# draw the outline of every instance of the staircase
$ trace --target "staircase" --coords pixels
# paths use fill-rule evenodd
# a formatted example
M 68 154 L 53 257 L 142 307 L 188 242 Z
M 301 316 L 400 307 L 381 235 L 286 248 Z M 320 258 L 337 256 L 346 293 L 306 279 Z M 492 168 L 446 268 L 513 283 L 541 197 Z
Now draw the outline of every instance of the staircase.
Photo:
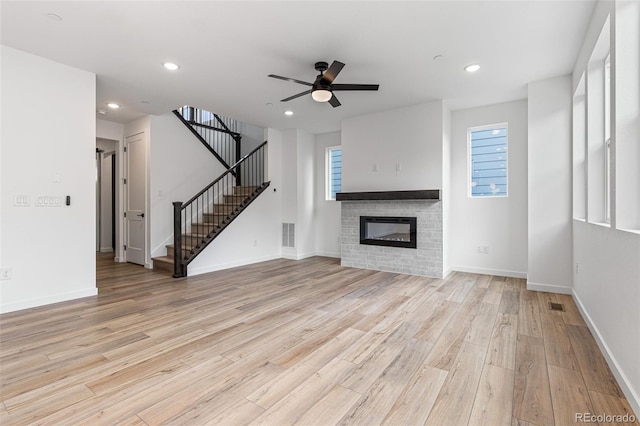
M 187 265 L 200 253 L 271 184 L 265 178 L 266 169 L 265 165 L 267 141 L 263 143 L 242 158 L 238 158 L 241 150 L 240 135 L 229 127 L 225 120 L 215 114 L 189 107 L 185 107 L 173 112 L 207 148 L 217 160 L 227 168 L 225 172 L 186 202 L 174 202 L 174 243 L 166 246 L 167 255 L 153 258 L 154 268 L 166 270 L 173 273 L 174 278 L 187 277 Z M 212 120 L 216 120 L 220 126 L 212 126 Z M 230 165 L 232 157 L 238 159 Z

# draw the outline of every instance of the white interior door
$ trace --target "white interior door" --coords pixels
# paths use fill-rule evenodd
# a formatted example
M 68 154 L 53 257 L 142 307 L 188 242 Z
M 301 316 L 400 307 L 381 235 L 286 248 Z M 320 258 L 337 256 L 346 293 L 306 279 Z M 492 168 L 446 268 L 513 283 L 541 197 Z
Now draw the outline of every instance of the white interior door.
M 146 257 L 146 222 L 145 211 L 146 189 L 146 154 L 144 133 L 140 133 L 135 135 L 127 137 L 125 141 L 126 151 L 126 183 L 125 187 L 126 197 L 126 248 L 125 255 L 128 262 L 144 265 Z

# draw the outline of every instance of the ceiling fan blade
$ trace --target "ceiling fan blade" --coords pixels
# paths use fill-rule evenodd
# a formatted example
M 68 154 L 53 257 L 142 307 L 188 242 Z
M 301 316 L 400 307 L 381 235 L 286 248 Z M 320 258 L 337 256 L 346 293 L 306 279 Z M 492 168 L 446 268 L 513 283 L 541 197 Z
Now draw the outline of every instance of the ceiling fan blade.
M 340 90 L 344 91 L 349 90 L 354 91 L 358 90 L 359 91 L 376 91 L 380 88 L 378 84 L 332 84 L 332 91 Z
M 308 90 L 297 94 L 281 100 L 281 102 L 286 102 L 294 99 L 311 93 L 311 90 Z
M 295 79 L 281 76 L 271 74 L 267 76 L 273 78 L 274 78 L 286 81 L 289 81 L 304 85 L 311 86 L 314 84 L 310 83 Z
M 345 64 L 338 61 L 333 61 L 331 65 L 329 67 L 324 73 L 321 79 L 325 82 L 332 83 L 336 77 L 340 72 L 345 65 Z
M 337 98 L 333 93 L 332 96 L 328 102 L 335 108 L 336 107 L 340 106 L 341 104 Z

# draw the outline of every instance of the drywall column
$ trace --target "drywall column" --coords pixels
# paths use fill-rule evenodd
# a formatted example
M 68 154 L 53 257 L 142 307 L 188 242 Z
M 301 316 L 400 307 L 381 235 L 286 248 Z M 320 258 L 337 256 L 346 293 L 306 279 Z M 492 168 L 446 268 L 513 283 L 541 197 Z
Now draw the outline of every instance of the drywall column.
M 11 268 L 11 279 L 2 281 L 0 312 L 8 312 L 97 294 L 95 282 L 95 191 L 96 173 L 95 150 L 96 129 L 95 108 L 95 75 L 87 72 L 4 46 L 0 46 L 2 98 L 1 119 L 2 156 L 1 161 L 1 215 L 0 226 L 2 230 L 0 263 L 3 268 Z M 38 125 L 33 125 L 33 113 L 38 115 Z M 70 196 L 70 205 L 65 205 L 65 196 Z
M 314 186 L 315 178 L 314 173 L 315 137 L 301 130 L 294 129 L 282 131 L 282 223 L 295 224 L 295 236 L 294 247 L 282 246 L 282 257 L 298 260 L 315 255 L 315 238 L 314 217 L 315 213 Z
M 565 293 L 570 294 L 572 285 L 571 178 L 571 115 L 572 111 L 571 80 L 570 75 L 531 83 L 528 87 L 528 271 L 528 289 Z

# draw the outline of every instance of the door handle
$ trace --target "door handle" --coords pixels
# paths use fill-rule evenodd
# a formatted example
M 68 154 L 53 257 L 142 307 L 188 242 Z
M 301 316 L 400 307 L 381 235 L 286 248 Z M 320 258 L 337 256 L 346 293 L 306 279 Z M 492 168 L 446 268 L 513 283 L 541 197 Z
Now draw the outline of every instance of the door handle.
M 144 213 L 140 213 L 142 214 L 137 214 L 138 217 L 140 217 L 144 218 L 145 214 L 144 216 Z

